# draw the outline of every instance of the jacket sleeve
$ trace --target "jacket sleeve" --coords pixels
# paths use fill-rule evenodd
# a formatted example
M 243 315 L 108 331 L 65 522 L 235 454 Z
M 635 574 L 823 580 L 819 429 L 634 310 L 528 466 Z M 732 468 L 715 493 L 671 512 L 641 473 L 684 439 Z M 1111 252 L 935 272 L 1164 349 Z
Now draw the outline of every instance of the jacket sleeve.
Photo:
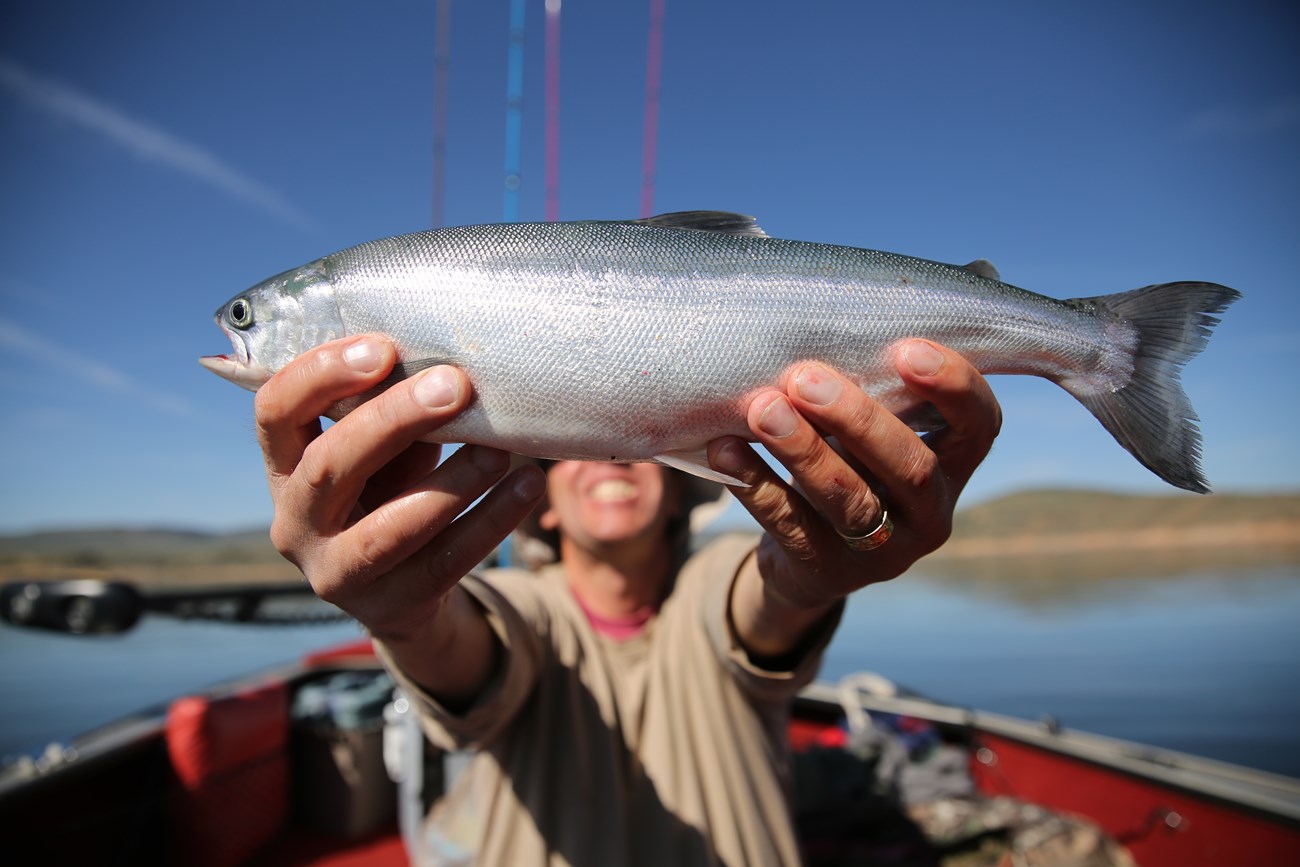
M 765 702 L 785 702 L 814 679 L 820 667 L 824 653 L 838 626 L 844 607 L 842 599 L 817 625 L 799 650 L 782 661 L 780 668 L 768 668 L 754 662 L 737 637 L 730 614 L 730 602 L 733 586 L 742 566 L 753 552 L 756 542 L 753 537 L 734 535 L 723 537 L 695 556 L 684 569 L 680 580 L 689 585 L 695 585 L 702 598 L 701 613 L 705 632 L 721 665 L 753 700 Z
M 479 698 L 460 714 L 451 711 L 411 680 L 394 662 L 381 642 L 375 641 L 376 653 L 419 714 L 422 726 L 431 742 L 442 749 L 478 749 L 490 743 L 508 727 L 531 696 L 544 660 L 546 643 L 544 637 L 547 621 L 545 606 L 532 590 L 538 580 L 534 575 L 514 570 L 499 570 L 480 575 L 468 575 L 460 584 L 482 609 L 489 625 L 501 643 L 502 653 L 498 670 Z

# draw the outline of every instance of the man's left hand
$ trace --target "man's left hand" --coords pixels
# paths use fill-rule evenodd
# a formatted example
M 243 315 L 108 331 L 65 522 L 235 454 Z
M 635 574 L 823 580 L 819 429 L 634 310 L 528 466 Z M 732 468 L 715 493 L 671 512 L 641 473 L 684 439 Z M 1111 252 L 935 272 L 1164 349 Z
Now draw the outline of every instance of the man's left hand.
M 780 621 L 789 621 L 800 637 L 804 624 L 859 587 L 896 577 L 947 540 L 958 495 L 991 447 L 1001 425 L 1000 409 L 984 377 L 959 354 L 925 340 L 902 341 L 894 350 L 895 365 L 905 387 L 919 399 L 933 404 L 948 425 L 923 439 L 848 378 L 822 364 L 810 362 L 790 370 L 784 390 L 770 389 L 753 398 L 747 419 L 754 438 L 791 472 L 792 482 L 785 481 L 743 440 L 728 437 L 710 444 L 711 465 L 749 484 L 731 490 L 766 531 L 753 564 L 762 584 L 739 582 L 733 594 L 733 621 L 751 652 L 772 653 L 790 649 Z M 871 532 L 882 525 L 886 510 L 893 530 L 887 541 L 865 551 L 880 536 Z M 757 622 L 748 622 L 745 607 L 758 605 Z M 773 620 L 773 610 L 792 614 Z

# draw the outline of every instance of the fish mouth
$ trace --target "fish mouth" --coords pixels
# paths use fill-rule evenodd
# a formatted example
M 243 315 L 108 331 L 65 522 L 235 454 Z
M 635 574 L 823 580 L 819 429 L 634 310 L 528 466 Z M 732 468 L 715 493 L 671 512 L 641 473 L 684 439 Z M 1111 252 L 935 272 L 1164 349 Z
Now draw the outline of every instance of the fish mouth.
M 244 341 L 230 331 L 218 316 L 217 324 L 230 341 L 233 349 L 233 353 L 200 357 L 199 362 L 202 366 L 223 378 L 251 391 L 255 391 L 271 377 L 271 371 L 263 366 L 251 363 L 250 355 Z

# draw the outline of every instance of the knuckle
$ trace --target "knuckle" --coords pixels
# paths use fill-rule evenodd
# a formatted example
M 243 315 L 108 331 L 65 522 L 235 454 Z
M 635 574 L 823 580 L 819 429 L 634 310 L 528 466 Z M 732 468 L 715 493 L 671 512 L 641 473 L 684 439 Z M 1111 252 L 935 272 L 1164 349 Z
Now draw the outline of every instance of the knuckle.
M 953 527 L 953 523 L 951 515 L 945 514 L 938 524 L 936 529 L 935 538 L 935 547 L 936 549 L 946 543 L 952 535 Z
M 380 431 L 389 431 L 398 429 L 403 426 L 404 407 L 399 407 L 396 400 L 380 398 L 371 400 L 363 405 L 367 426 Z
M 269 534 L 272 545 L 283 558 L 294 565 L 310 580 L 308 573 L 316 571 L 309 565 L 312 544 L 298 525 L 294 524 L 283 518 L 278 517 L 273 520 Z
M 771 534 L 779 544 L 782 549 L 795 559 L 802 562 L 813 561 L 817 556 L 817 551 L 804 525 L 792 514 L 786 514 L 775 520 L 771 528 Z
M 296 553 L 297 548 L 298 534 L 288 529 L 284 519 L 278 516 L 272 522 L 269 533 L 271 541 L 277 552 L 287 559 L 292 560 Z
M 281 394 L 281 390 L 274 379 L 258 389 L 254 397 L 254 404 L 255 416 L 259 429 L 264 431 L 269 428 L 277 426 L 289 418 L 290 414 L 288 403 Z
M 897 474 L 899 481 L 907 488 L 924 494 L 933 490 L 941 478 L 939 459 L 936 454 L 918 439 L 914 449 L 910 449 L 908 454 L 900 459 Z
M 1000 404 L 996 399 L 992 401 L 991 410 L 991 414 L 989 432 L 989 442 L 999 436 L 1002 428 L 1003 420 L 1003 412 Z
M 447 581 L 451 574 L 458 571 L 453 565 L 462 562 L 465 555 L 465 547 L 463 543 L 453 540 L 443 544 L 425 560 L 425 573 L 434 586 L 440 586 Z
M 335 485 L 337 478 L 335 471 L 331 444 L 332 440 L 326 437 L 321 437 L 309 444 L 304 451 L 302 459 L 294 473 L 294 477 L 312 493 L 318 495 L 328 493 Z
M 936 518 L 933 522 L 927 525 L 923 533 L 918 534 L 921 538 L 921 544 L 922 554 L 930 553 L 939 549 L 947 542 L 951 535 L 952 529 L 952 519 Z
M 331 342 L 308 350 L 293 360 L 279 374 L 296 385 L 307 385 L 325 382 L 332 382 L 345 378 L 348 370 L 342 359 L 341 351 Z
M 807 563 L 817 560 L 817 553 L 809 541 L 806 533 L 798 532 L 796 534 L 783 536 L 780 541 L 781 547 L 791 557 L 798 562 Z
M 849 421 L 850 427 L 868 432 L 869 435 L 874 435 L 883 423 L 894 418 L 881 404 L 874 400 L 868 399 L 863 401 L 859 401 L 854 408 L 852 417 Z
M 874 527 L 877 519 L 875 517 L 869 518 L 864 516 L 878 516 L 882 507 L 878 499 L 864 484 L 847 493 L 843 500 L 842 507 L 848 523 L 846 529 L 853 531 L 867 531 Z
M 346 584 L 342 581 L 326 576 L 314 576 L 310 581 L 314 592 L 320 599 L 337 607 L 344 608 L 347 601 L 345 590 Z
M 376 515 L 376 520 L 371 522 L 360 532 L 350 571 L 360 580 L 371 582 L 380 572 L 384 571 L 391 552 L 391 540 L 386 521 L 381 515 Z
M 260 428 L 265 428 L 292 421 L 300 404 L 310 401 L 323 389 L 334 390 L 350 379 L 350 373 L 339 352 L 331 346 L 325 345 L 308 351 L 292 361 L 257 390 L 254 401 L 255 414 Z

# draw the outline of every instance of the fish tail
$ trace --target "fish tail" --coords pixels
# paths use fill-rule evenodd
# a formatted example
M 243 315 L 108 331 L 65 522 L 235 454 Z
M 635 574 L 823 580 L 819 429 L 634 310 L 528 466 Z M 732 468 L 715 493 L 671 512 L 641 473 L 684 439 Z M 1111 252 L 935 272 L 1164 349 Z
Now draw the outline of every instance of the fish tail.
M 1105 315 L 1105 310 L 1127 324 L 1137 331 L 1136 343 L 1125 348 L 1132 360 L 1132 372 L 1126 384 L 1118 388 L 1098 388 L 1095 383 L 1065 378 L 1060 384 L 1086 406 L 1119 443 L 1155 474 L 1174 486 L 1200 494 L 1211 491 L 1200 467 L 1202 441 L 1196 414 L 1180 380 L 1182 367 L 1205 347 L 1220 314 L 1241 295 L 1235 290 L 1218 284 L 1199 282 L 1175 282 L 1099 297 L 1073 299 L 1066 303 Z

